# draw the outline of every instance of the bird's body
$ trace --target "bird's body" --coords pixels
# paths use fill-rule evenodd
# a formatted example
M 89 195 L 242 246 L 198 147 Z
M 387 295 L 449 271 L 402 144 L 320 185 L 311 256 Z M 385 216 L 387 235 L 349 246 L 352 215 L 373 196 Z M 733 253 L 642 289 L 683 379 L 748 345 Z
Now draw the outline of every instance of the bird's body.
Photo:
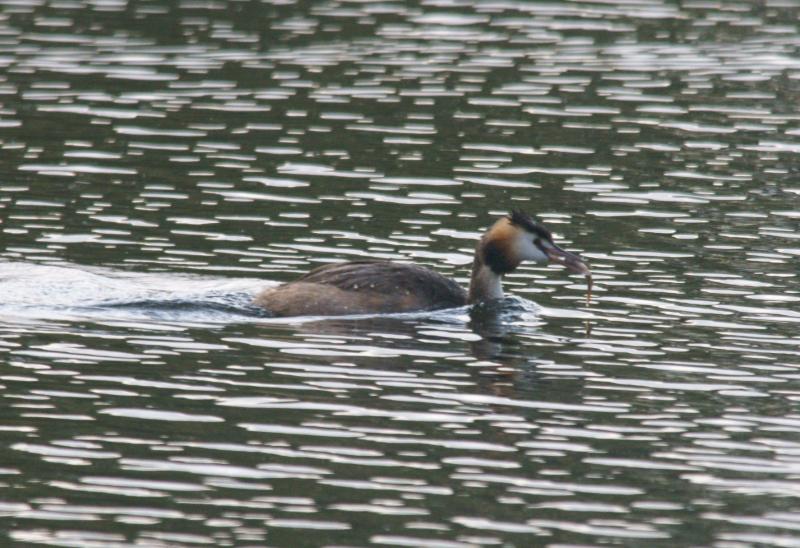
M 267 309 L 276 316 L 339 315 L 406 312 L 457 307 L 467 305 L 468 293 L 454 281 L 432 270 L 418 265 L 378 261 L 356 261 L 321 266 L 296 280 L 278 287 L 265 290 L 256 298 L 255 303 Z
M 574 272 L 588 274 L 588 269 L 578 256 L 562 250 L 552 242 L 552 237 L 546 229 L 521 212 L 514 212 L 497 221 L 483 236 L 476 247 L 469 290 L 464 290 L 457 282 L 420 265 L 368 260 L 324 265 L 291 282 L 265 290 L 256 297 L 255 304 L 266 309 L 275 316 L 330 316 L 408 312 L 452 308 L 503 297 L 501 276 L 512 271 L 524 260 L 540 262 L 559 262 Z

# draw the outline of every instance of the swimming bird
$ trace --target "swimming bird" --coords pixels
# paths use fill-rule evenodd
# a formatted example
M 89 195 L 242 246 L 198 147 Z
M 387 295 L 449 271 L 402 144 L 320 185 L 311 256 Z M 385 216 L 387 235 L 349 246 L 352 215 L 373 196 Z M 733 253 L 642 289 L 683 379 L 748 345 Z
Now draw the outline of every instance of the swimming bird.
M 589 268 L 578 255 L 563 250 L 554 243 L 550 232 L 526 213 L 516 210 L 497 220 L 483 235 L 476 246 L 469 289 L 465 290 L 457 282 L 423 266 L 379 260 L 365 260 L 325 265 L 312 270 L 298 279 L 273 288 L 268 288 L 256 296 L 254 303 L 278 317 L 311 315 L 324 316 L 410 312 L 458 307 L 503 298 L 502 276 L 513 271 L 524 261 L 561 264 L 572 272 L 589 276 Z

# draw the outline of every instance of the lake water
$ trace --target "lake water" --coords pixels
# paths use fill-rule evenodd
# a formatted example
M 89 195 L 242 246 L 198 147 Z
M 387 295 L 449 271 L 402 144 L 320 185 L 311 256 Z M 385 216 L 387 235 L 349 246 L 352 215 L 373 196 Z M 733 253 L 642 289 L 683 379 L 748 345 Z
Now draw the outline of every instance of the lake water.
M 800 41 L 798 1 L 690 2 L 338 1 L 19 1 L 4 2 L 0 14 L 0 351 L 0 487 L 0 533 L 3 545 L 99 547 L 270 546 L 411 546 L 446 548 L 506 546 L 800 546 L 800 206 Z M 584 281 L 558 267 L 524 266 L 506 279 L 506 302 L 487 307 L 393 317 L 271 320 L 249 303 L 257 291 L 326 263 L 365 257 L 419 262 L 467 284 L 474 242 L 493 219 L 521 207 L 545 222 L 565 248 L 583 254 L 595 274 L 594 299 L 586 308 Z

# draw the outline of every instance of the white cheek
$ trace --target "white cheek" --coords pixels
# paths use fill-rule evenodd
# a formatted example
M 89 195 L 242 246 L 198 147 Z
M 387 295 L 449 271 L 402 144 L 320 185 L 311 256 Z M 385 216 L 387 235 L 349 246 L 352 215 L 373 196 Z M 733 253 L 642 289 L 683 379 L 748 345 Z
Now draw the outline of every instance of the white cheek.
M 548 257 L 535 245 L 531 239 L 525 238 L 520 238 L 517 240 L 516 251 L 520 259 L 524 261 L 532 261 L 540 263 L 548 263 Z

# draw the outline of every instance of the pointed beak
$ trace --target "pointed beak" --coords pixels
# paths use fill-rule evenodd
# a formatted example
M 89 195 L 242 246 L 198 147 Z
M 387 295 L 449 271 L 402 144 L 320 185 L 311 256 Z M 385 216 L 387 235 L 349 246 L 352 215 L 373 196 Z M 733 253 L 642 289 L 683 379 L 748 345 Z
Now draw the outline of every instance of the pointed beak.
M 588 275 L 590 274 L 589 268 L 578 255 L 568 252 L 553 244 L 547 247 L 544 250 L 551 263 L 556 263 L 565 266 L 570 272 L 579 274 Z

